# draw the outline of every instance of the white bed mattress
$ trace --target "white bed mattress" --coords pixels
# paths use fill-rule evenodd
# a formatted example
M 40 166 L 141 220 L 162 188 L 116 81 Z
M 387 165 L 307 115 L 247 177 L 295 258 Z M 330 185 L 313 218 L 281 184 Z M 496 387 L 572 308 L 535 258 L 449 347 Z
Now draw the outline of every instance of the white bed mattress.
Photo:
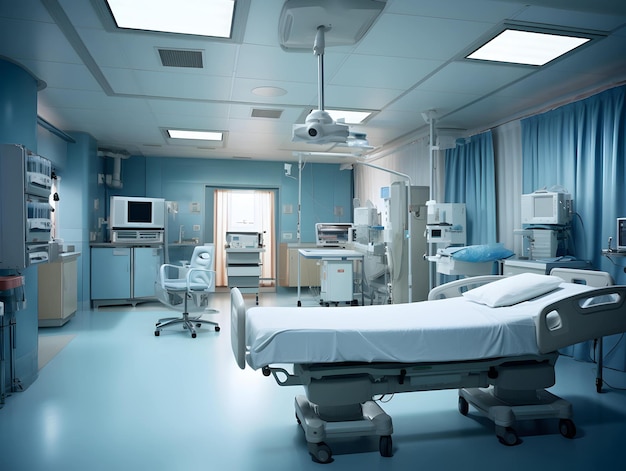
M 246 329 L 246 341 L 249 353 L 248 364 L 255 369 L 275 364 L 353 362 L 400 362 L 405 363 L 458 361 L 522 355 L 538 353 L 535 330 L 535 319 L 545 305 L 573 294 L 591 289 L 583 285 L 563 283 L 558 289 L 538 298 L 508 307 L 491 308 L 468 300 L 463 297 L 403 304 L 350 307 L 252 307 L 247 310 Z

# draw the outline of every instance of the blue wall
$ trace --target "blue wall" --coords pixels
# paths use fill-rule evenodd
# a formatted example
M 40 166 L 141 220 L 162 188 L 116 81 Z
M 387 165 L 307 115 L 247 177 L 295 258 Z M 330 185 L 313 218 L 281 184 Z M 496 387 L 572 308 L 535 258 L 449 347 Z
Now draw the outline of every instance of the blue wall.
M 183 224 L 187 229 L 197 224 L 202 228 L 200 233 L 185 232 L 186 238 L 199 237 L 202 242 L 212 242 L 212 232 L 205 228 L 205 218 L 211 228 L 212 208 L 206 208 L 206 187 L 239 188 L 269 188 L 278 190 L 278 234 L 289 233 L 293 237 L 283 242 L 296 242 L 298 199 L 298 175 L 296 164 L 290 178 L 285 175 L 283 162 L 150 157 L 135 156 L 122 161 L 122 174 L 123 189 L 110 189 L 102 185 L 96 191 L 104 203 L 111 195 L 159 197 L 178 202 L 179 212 L 176 216 L 176 228 Z M 315 164 L 307 163 L 302 170 L 302 242 L 315 242 L 314 223 L 319 222 L 351 222 L 353 189 L 352 171 L 340 171 L 338 164 Z M 193 201 L 201 204 L 201 213 L 191 213 L 189 207 Z M 283 210 L 285 206 L 291 206 L 292 212 L 287 214 Z M 171 231 L 170 240 L 175 240 L 178 234 Z

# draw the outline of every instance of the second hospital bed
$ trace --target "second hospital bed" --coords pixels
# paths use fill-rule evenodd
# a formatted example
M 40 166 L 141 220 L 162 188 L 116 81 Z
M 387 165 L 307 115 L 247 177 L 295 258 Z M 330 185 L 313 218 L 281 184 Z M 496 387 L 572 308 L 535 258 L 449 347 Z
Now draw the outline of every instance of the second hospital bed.
M 315 460 L 323 463 L 331 461 L 332 453 L 326 439 L 378 435 L 381 456 L 392 456 L 392 420 L 372 398 L 382 395 L 404 392 L 459 388 L 459 411 L 466 415 L 470 403 L 494 422 L 497 437 L 507 445 L 516 444 L 517 436 L 513 426 L 518 419 L 559 418 L 559 430 L 566 438 L 576 435 L 570 403 L 544 390 L 556 384 L 554 368 L 560 348 L 586 340 L 626 331 L 626 286 L 616 286 L 594 289 L 580 284 L 566 283 L 552 276 L 523 274 L 494 281 L 497 277 L 478 277 L 454 282 L 456 297 L 403 304 L 329 308 L 253 307 L 247 310 L 240 292 L 236 288 L 231 291 L 231 344 L 238 366 L 243 369 L 247 365 L 273 377 L 280 386 L 302 385 L 306 393 L 295 397 L 296 418 L 304 430 L 309 452 Z

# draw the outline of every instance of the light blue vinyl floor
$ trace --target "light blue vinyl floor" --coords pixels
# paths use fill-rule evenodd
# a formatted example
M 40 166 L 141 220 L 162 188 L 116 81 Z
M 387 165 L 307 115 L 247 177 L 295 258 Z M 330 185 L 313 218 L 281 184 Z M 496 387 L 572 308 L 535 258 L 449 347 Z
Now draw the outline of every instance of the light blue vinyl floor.
M 557 385 L 550 390 L 573 403 L 578 435 L 572 440 L 559 435 L 556 421 L 533 421 L 517 426 L 522 443 L 509 448 L 497 442 L 492 425 L 471 408 L 466 418 L 457 411 L 457 390 L 397 394 L 382 406 L 393 418 L 393 458 L 381 458 L 375 438 L 358 438 L 331 443 L 334 461 L 326 465 L 314 463 L 308 454 L 303 433 L 295 421 L 294 396 L 302 393 L 301 387 L 281 387 L 258 371 L 238 369 L 230 349 L 229 304 L 228 293 L 217 293 L 213 304 L 222 312 L 205 317 L 219 321 L 223 329 L 218 333 L 203 327 L 195 340 L 184 331 L 171 330 L 154 337 L 154 322 L 169 314 L 158 304 L 101 308 L 95 311 L 80 311 L 64 328 L 40 329 L 40 335 L 76 334 L 75 338 L 40 371 L 39 377 L 26 391 L 10 395 L 0 413 L 0 471 L 89 471 L 286 470 L 359 469 L 407 470 L 411 469 L 444 470 L 594 470 L 626 469 L 626 392 L 605 387 L 602 394 L 595 393 L 595 365 L 561 357 L 557 364 Z M 295 305 L 295 297 L 261 293 L 261 305 Z M 626 387 L 626 373 L 605 369 L 605 381 L 619 387 Z

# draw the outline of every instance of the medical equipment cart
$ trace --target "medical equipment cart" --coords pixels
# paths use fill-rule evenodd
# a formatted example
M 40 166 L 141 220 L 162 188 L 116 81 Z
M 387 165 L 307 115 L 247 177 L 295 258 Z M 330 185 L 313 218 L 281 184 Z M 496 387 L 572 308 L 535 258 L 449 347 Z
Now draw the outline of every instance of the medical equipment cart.
M 263 248 L 226 248 L 226 264 L 229 290 L 235 287 L 239 288 L 242 293 L 253 293 L 256 297 L 256 304 L 258 305 L 259 301 L 260 279 L 262 267 L 261 260 L 261 254 L 266 250 Z
M 306 259 L 317 259 L 320 263 L 320 275 L 321 279 L 320 284 L 320 304 L 328 305 L 333 302 L 336 306 L 339 302 L 348 302 L 352 304 L 359 304 L 354 298 L 354 287 L 364 280 L 363 265 L 364 254 L 354 250 L 331 248 L 324 249 L 299 249 L 300 256 Z M 354 279 L 354 271 L 353 262 L 356 261 L 360 264 L 360 270 L 356 273 L 360 273 L 360 277 L 355 284 Z M 301 290 L 300 281 L 298 284 L 298 306 L 301 306 L 300 294 Z M 364 304 L 364 292 L 360 288 L 361 300 L 361 304 Z

